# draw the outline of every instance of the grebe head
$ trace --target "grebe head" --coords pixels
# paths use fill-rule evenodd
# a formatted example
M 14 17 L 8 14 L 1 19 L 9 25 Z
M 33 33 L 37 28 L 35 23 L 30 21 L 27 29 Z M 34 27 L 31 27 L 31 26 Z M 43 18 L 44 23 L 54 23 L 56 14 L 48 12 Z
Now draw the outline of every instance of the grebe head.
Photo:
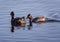
M 32 19 L 32 15 L 30 13 L 29 15 L 28 13 L 27 18 Z
M 14 16 L 14 12 L 12 10 L 10 14 L 12 16 Z

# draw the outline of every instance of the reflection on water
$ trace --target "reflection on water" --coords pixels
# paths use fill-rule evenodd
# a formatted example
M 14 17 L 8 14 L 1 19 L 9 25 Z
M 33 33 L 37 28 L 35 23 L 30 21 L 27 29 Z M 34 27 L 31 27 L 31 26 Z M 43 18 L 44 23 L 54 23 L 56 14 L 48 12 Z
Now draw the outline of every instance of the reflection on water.
M 33 27 L 29 25 L 27 26 L 28 30 L 31 30 L 32 28 Z
M 28 25 L 27 28 L 27 30 L 31 30 L 32 28 L 33 27 Z M 12 26 L 11 27 L 11 32 L 14 32 L 14 28 L 16 27 Z M 24 31 L 25 30 L 25 26 L 23 27 L 20 26 L 19 30 L 21 27 Z M 18 30 L 18 27 L 17 28 Z
M 14 32 L 14 28 L 17 27 L 17 29 L 20 28 L 18 29 L 23 28 L 23 30 L 25 30 L 25 26 L 29 31 L 30 30 L 32 29 L 32 25 L 28 24 L 30 25 L 27 25 L 27 28 L 26 25 L 27 24 L 22 24 L 18 26 L 13 26 L 15 25 L 11 24 L 11 32 Z
M 11 26 L 11 32 L 14 32 L 14 26 Z

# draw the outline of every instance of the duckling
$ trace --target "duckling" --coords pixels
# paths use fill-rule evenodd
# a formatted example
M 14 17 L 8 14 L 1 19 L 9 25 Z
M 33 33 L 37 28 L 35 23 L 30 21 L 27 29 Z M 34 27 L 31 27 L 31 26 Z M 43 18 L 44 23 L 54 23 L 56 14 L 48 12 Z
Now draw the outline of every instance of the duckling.
M 33 20 L 31 21 L 37 23 L 40 22 L 45 22 L 45 17 L 44 16 L 33 18 L 31 14 L 28 14 L 27 17 L 28 18 L 31 20 Z
M 27 17 L 28 18 L 31 20 L 33 20 L 31 21 L 35 23 L 44 22 L 60 22 L 60 20 L 58 20 L 47 18 L 43 16 L 38 17 L 34 18 L 33 18 L 31 14 L 28 14 Z
M 25 17 L 18 17 L 14 18 L 14 12 L 13 11 L 10 13 L 11 17 L 11 25 L 18 26 L 22 24 L 23 24 L 27 23 L 25 21 Z

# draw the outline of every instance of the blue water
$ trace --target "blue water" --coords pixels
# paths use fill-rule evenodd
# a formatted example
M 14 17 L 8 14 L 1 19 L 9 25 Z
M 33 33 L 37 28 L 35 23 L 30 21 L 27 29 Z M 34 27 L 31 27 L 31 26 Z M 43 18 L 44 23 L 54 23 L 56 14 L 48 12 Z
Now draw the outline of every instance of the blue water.
M 60 0 L 0 0 L 0 42 L 60 42 L 60 23 L 59 22 L 45 23 L 37 24 L 33 23 L 33 25 L 30 29 L 27 25 L 29 24 L 27 19 L 26 22 L 26 26 L 24 27 L 16 27 L 14 28 L 14 32 L 11 32 L 11 28 L 10 19 L 11 19 L 10 14 L 11 11 L 14 11 L 15 15 L 15 17 L 20 17 L 25 16 L 26 17 L 28 13 L 31 13 L 33 17 L 43 16 L 56 19 L 60 19 L 60 14 L 59 16 L 60 12 Z

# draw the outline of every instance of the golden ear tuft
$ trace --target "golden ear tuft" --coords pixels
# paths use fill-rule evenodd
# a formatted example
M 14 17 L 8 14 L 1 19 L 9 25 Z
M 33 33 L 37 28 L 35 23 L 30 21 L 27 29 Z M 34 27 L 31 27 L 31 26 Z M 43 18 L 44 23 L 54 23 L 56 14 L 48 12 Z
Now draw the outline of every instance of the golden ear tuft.
M 34 17 L 30 16 L 28 17 L 31 19 Z

